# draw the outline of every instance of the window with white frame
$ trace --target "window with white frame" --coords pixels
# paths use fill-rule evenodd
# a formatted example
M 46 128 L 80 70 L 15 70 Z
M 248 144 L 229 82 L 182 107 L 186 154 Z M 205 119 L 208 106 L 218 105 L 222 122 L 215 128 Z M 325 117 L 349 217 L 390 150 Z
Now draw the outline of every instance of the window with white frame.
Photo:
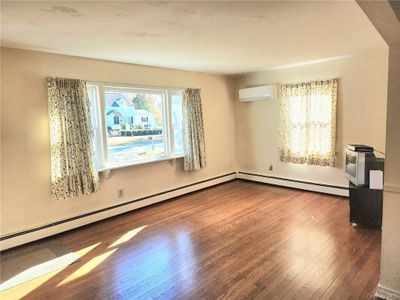
M 91 105 L 91 112 L 93 131 L 93 143 L 96 169 L 100 170 L 136 164 L 183 156 L 182 95 L 182 91 L 178 89 L 165 89 L 142 87 L 108 85 L 95 83 L 88 83 L 88 94 Z

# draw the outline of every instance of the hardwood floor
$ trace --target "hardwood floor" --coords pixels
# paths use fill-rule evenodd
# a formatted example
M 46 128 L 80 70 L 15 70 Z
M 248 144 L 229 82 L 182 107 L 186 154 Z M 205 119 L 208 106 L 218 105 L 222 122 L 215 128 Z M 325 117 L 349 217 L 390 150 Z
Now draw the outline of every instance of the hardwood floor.
M 81 261 L 41 278 L 4 292 L 1 299 L 21 298 L 26 299 L 292 299 L 372 299 L 379 276 L 380 246 L 380 231 L 353 228 L 348 220 L 348 201 L 344 198 L 242 181 L 233 181 L 90 225 L 53 237 L 62 240 L 64 244 L 81 256 Z

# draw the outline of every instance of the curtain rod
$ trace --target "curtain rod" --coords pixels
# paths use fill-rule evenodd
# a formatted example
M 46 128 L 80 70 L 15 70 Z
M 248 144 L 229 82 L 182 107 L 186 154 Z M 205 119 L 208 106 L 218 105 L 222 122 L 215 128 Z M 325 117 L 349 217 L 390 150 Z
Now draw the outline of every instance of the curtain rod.
M 312 80 L 301 81 L 283 82 L 271 82 L 263 84 L 246 85 L 245 87 L 239 87 L 239 89 L 244 88 L 258 87 L 262 85 L 276 85 L 278 86 L 283 85 L 287 85 L 292 84 L 290 85 L 300 84 L 309 83 L 317 81 L 325 81 L 330 80 L 337 79 L 338 81 L 343 79 L 343 77 L 331 77 L 329 78 L 318 79 Z
M 278 83 L 281 85 L 290 84 L 301 84 L 314 82 L 319 81 L 325 81 L 337 79 L 335 80 L 340 80 L 343 78 L 341 77 L 331 77 L 329 78 L 318 79 L 302 81 L 292 82 L 282 82 Z
M 92 80 L 85 80 L 89 83 L 102 84 L 106 86 L 109 85 L 122 87 L 126 86 L 127 87 L 141 88 L 156 89 L 178 90 L 183 90 L 187 88 L 196 89 L 202 89 L 198 87 L 175 87 L 161 86 L 157 86 L 142 84 L 123 83 L 117 82 L 108 82 Z

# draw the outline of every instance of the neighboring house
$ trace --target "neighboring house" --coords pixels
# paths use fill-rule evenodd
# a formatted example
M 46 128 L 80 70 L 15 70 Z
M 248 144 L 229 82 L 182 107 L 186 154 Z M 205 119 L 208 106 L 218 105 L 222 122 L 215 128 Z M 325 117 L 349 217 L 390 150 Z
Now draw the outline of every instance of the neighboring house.
M 125 98 L 124 95 L 118 92 L 114 92 L 112 93 L 105 93 L 106 111 L 106 116 L 107 126 L 114 130 L 118 130 L 118 131 L 122 129 L 131 130 L 135 129 L 135 126 L 139 125 L 143 128 L 154 128 L 154 118 L 153 114 L 146 110 L 142 109 L 136 109 L 133 103 Z
M 150 112 L 144 109 L 136 109 L 135 112 L 135 125 L 141 125 L 143 129 L 146 129 L 155 128 L 154 115 Z
M 123 124 L 125 129 L 132 129 L 130 128 L 125 128 L 135 123 L 134 122 L 135 118 L 135 108 L 133 103 L 125 98 L 121 93 L 117 92 L 111 93 L 105 93 L 106 110 L 106 114 L 107 126 L 114 130 L 121 130 Z

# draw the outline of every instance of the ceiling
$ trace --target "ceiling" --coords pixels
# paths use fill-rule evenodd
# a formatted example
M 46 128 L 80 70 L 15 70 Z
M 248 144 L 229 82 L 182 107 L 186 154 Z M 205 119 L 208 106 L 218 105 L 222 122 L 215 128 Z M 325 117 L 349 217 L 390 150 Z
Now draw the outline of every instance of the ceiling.
M 188 2 L 80 1 L 26 1 L 1 1 L 1 42 L 3 47 L 17 48 L 155 66 L 215 73 L 230 74 L 263 70 L 280 66 L 324 59 L 386 47 L 384 42 L 355 1 L 292 1 L 242 2 L 238 1 L 216 2 L 192 1 Z

